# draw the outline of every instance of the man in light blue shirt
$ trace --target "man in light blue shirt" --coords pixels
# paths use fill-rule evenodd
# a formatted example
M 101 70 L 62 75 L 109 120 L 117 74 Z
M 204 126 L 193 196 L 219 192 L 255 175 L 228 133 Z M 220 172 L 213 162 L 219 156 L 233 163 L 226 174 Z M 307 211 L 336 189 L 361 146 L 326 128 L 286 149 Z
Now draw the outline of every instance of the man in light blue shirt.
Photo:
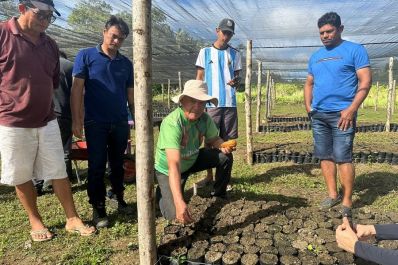
M 338 14 L 334 12 L 330 12 L 323 15 L 318 21 L 318 25 L 321 41 L 325 45 L 312 55 L 309 61 L 307 78 L 304 89 L 305 106 L 312 123 L 314 142 L 314 155 L 320 159 L 322 172 L 325 179 L 328 192 L 328 197 L 321 204 L 321 208 L 327 209 L 337 204 L 342 200 L 342 216 L 351 219 L 352 192 L 355 175 L 355 171 L 352 159 L 353 142 L 355 133 L 357 110 L 368 94 L 371 84 L 371 73 L 369 60 L 366 50 L 362 45 L 343 40 L 341 37 L 344 27 Z M 336 183 L 337 170 L 338 171 L 342 188 L 342 194 L 338 194 Z

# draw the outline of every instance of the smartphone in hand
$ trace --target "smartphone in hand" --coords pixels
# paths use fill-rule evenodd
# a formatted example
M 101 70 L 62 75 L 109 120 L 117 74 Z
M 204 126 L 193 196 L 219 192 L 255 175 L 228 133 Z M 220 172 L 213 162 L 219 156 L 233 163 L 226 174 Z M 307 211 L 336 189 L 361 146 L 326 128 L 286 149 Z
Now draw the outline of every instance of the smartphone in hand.
M 241 80 L 241 77 L 239 76 L 234 76 L 234 77 L 231 81 L 234 83 L 230 86 L 234 87 L 237 87 L 239 84 Z

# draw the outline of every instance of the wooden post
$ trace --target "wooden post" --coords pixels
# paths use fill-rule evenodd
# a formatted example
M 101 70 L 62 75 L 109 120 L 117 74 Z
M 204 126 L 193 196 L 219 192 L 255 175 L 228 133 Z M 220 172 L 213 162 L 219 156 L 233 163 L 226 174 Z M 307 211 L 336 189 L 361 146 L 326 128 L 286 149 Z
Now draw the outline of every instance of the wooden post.
M 378 105 L 379 89 L 380 89 L 379 84 L 379 83 L 377 80 L 376 87 L 376 91 L 375 102 L 374 111 L 377 111 Z
M 171 102 L 169 101 L 171 101 L 170 94 L 170 85 L 171 87 L 170 83 L 170 79 L 168 79 L 167 97 L 168 109 L 170 109 L 171 105 L 170 107 Z
M 140 264 L 155 264 L 157 257 L 155 222 L 155 207 L 154 182 L 153 178 L 154 174 L 154 150 L 153 123 L 152 96 L 153 97 L 151 86 L 152 78 L 152 55 L 151 24 L 151 0 L 132 0 L 133 26 L 133 54 L 135 89 L 135 137 L 140 140 L 136 142 L 136 176 L 138 223 L 138 233 Z
M 246 122 L 246 126 L 247 148 L 247 163 L 250 165 L 254 164 L 253 163 L 253 154 L 252 141 L 253 143 L 252 134 L 251 111 L 251 86 L 252 64 L 252 40 L 248 40 L 247 42 L 246 59 L 246 67 L 245 90 L 245 104 Z
M 268 107 L 269 101 L 268 94 L 269 96 L 270 79 L 271 78 L 270 74 L 270 70 L 267 70 L 266 81 L 266 85 L 265 102 L 265 119 L 268 119 L 269 118 L 268 109 L 269 111 Z
M 260 61 L 258 61 L 258 70 L 257 95 L 257 102 L 256 119 L 256 132 L 259 132 L 260 121 L 261 105 L 261 87 L 262 69 L 262 62 Z
M 182 93 L 182 81 L 181 72 L 178 72 L 179 86 L 179 92 Z
M 272 88 L 272 106 L 273 110 L 275 108 L 276 100 L 276 85 L 273 79 Z
M 272 99 L 271 96 L 272 84 L 273 80 L 271 74 L 270 77 L 267 89 L 267 107 L 266 116 L 267 118 L 271 117 L 271 106 L 272 102 L 271 104 Z
M 162 101 L 164 104 L 164 82 L 163 84 L 162 82 L 161 87 Z
M 388 72 L 389 76 L 389 81 L 388 94 L 387 101 L 388 99 L 387 108 L 387 118 L 386 122 L 385 127 L 386 132 L 390 132 L 390 127 L 392 112 L 392 100 L 393 100 L 392 96 L 393 84 L 393 57 L 390 57 L 389 62 L 389 68 Z
M 392 98 L 392 114 L 393 116 L 395 111 L 396 97 L 396 80 L 393 80 Z
M 274 108 L 275 102 L 274 103 L 275 99 L 275 95 L 274 97 L 275 89 L 275 81 L 273 78 L 271 83 L 270 98 L 270 103 L 271 101 L 269 115 L 272 116 L 271 113 L 272 109 Z

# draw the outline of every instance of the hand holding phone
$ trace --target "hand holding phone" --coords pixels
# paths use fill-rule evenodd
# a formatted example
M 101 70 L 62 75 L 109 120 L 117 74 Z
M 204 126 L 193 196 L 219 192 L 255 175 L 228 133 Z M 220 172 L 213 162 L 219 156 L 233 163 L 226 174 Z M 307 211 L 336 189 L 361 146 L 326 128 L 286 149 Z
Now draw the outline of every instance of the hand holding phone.
M 229 83 L 228 81 L 228 85 L 232 86 L 233 87 L 237 87 L 239 84 L 241 80 L 241 77 L 239 76 L 234 76 L 234 77 Z

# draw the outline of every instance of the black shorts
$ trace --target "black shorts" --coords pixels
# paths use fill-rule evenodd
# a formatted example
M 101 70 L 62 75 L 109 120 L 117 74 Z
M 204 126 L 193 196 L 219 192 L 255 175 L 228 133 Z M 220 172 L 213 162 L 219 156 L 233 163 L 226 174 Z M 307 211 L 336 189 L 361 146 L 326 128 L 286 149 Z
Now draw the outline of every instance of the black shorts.
M 207 108 L 206 111 L 216 124 L 219 130 L 219 136 L 225 141 L 238 138 L 238 121 L 237 108 L 235 107 L 221 107 L 219 108 Z

